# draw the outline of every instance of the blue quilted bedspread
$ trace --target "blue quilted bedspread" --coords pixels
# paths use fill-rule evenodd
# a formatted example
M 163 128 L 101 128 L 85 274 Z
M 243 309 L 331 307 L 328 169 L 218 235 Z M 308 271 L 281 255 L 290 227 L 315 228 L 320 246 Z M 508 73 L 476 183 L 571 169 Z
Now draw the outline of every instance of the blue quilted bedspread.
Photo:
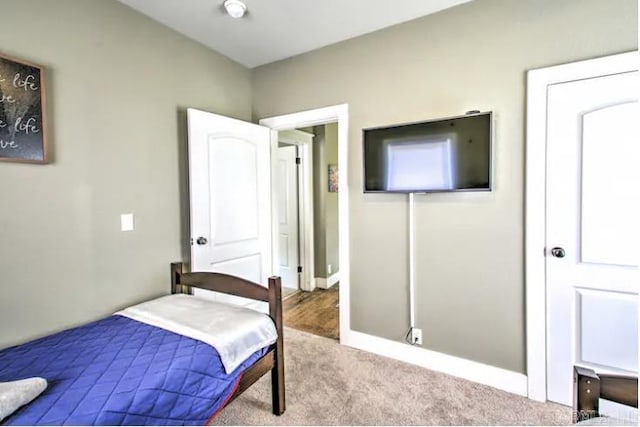
M 4 423 L 10 425 L 202 425 L 225 404 L 234 391 L 244 370 L 266 352 L 266 348 L 255 353 L 231 374 L 226 374 L 216 350 L 205 343 L 127 318 L 115 315 L 98 321 L 0 351 L 0 382 L 39 376 L 48 380 L 48 386 L 44 393 L 6 419 Z

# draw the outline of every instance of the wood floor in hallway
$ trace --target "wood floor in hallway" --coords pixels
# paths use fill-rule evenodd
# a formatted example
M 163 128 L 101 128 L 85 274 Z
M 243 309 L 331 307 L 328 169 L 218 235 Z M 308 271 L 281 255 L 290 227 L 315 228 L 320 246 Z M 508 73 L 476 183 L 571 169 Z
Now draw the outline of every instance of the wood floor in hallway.
M 317 288 L 312 292 L 306 292 L 300 291 L 284 300 L 284 324 L 289 327 L 325 337 L 335 339 L 339 339 L 339 310 L 338 306 L 339 298 L 339 283 L 326 290 Z

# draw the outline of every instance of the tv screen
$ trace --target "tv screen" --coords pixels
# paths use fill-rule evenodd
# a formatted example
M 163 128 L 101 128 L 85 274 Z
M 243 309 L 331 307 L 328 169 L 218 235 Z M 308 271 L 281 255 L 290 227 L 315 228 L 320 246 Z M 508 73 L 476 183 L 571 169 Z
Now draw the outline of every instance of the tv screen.
M 364 170 L 364 192 L 439 192 L 462 191 L 491 191 L 491 152 L 492 118 L 491 112 L 487 112 L 409 124 L 363 130 Z

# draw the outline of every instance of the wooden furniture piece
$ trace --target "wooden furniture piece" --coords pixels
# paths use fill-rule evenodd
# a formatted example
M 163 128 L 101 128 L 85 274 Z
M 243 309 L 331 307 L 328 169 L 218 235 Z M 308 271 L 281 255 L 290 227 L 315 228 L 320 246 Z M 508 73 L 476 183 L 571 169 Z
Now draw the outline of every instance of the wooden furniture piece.
M 226 406 L 266 373 L 271 371 L 272 394 L 272 412 L 276 415 L 281 415 L 285 410 L 284 360 L 281 285 L 281 277 L 270 277 L 268 281 L 268 289 L 260 285 L 237 277 L 219 273 L 205 272 L 183 272 L 183 263 L 171 263 L 171 272 L 172 293 L 178 293 L 193 294 L 193 288 L 197 288 L 224 293 L 269 303 L 269 314 L 275 324 L 278 336 L 276 343 L 272 345 L 267 353 L 243 373 L 238 388 L 225 405 Z
M 574 400 L 573 404 L 574 414 L 574 422 L 583 421 L 600 416 L 599 411 L 599 398 L 616 402 L 624 405 L 638 407 L 638 377 L 606 374 L 598 374 L 591 369 L 578 366 L 574 366 Z

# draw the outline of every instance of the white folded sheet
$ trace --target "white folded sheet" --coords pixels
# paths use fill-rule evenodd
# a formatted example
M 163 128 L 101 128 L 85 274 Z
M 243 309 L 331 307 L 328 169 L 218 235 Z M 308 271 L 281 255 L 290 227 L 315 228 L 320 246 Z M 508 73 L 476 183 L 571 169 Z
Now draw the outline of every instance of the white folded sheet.
M 157 327 L 204 342 L 214 347 L 218 352 L 226 372 L 230 373 L 252 354 L 262 348 L 274 343 L 277 339 L 277 331 L 271 318 L 265 314 L 245 307 L 221 303 L 185 294 L 177 294 L 163 297 L 129 307 L 114 314 L 127 317 L 137 321 Z

